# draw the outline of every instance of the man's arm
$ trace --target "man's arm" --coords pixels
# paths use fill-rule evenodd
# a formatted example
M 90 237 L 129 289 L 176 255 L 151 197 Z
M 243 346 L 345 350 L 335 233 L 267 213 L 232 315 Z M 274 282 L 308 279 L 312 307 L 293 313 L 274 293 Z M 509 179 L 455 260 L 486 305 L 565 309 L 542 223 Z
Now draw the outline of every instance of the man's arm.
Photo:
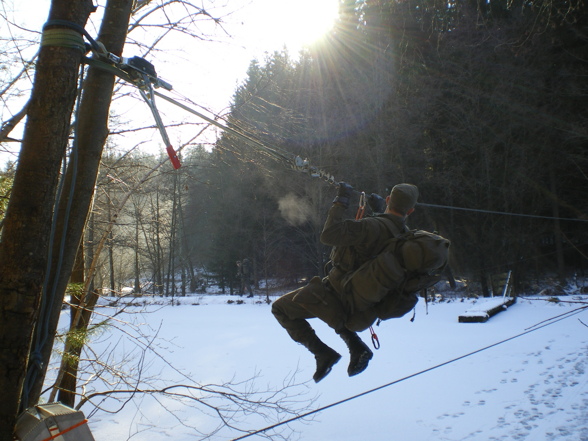
M 338 188 L 338 192 L 328 213 L 320 238 L 322 243 L 329 246 L 345 246 L 364 245 L 373 241 L 380 237 L 381 230 L 379 222 L 374 222 L 370 219 L 357 220 L 344 218 L 345 212 L 349 205 L 350 200 L 353 193 L 353 187 L 344 182 L 340 182 Z
M 329 210 L 320 238 L 322 243 L 329 246 L 342 246 L 357 245 L 365 241 L 368 234 L 367 222 L 344 218 L 346 207 L 334 203 Z

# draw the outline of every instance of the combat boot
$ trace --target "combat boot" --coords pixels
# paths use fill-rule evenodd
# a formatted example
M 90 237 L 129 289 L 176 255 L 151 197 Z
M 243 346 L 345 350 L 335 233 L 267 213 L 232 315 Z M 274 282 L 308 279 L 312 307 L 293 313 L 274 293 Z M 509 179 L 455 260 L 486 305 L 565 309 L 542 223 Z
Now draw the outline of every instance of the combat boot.
M 372 352 L 356 333 L 344 328 L 344 329 L 336 331 L 341 337 L 349 348 L 350 356 L 350 362 L 348 368 L 348 375 L 351 377 L 363 372 L 367 367 L 373 356 Z
M 331 371 L 333 366 L 341 359 L 341 355 L 320 340 L 313 331 L 311 335 L 310 332 L 305 340 L 301 342 L 310 352 L 314 354 L 316 362 L 316 370 L 313 376 L 313 380 L 317 383 L 327 376 Z

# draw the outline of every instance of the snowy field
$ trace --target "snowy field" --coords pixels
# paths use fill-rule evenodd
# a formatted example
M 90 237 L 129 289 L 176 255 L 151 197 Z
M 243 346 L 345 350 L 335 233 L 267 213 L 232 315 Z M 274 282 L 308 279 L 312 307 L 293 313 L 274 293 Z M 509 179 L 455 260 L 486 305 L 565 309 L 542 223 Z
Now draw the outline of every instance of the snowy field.
M 283 439 L 311 441 L 388 441 L 467 440 L 588 441 L 588 311 L 566 314 L 588 304 L 588 296 L 571 295 L 559 298 L 568 302 L 555 303 L 540 299 L 519 299 L 517 303 L 484 323 L 458 323 L 458 316 L 475 305 L 473 300 L 429 303 L 427 312 L 422 299 L 417 306 L 415 322 L 409 320 L 412 314 L 385 322 L 375 328 L 381 344 L 366 372 L 350 379 L 346 373 L 348 358 L 345 346 L 332 330 L 316 319 L 310 321 L 322 340 L 344 355 L 328 377 L 316 385 L 311 379 L 315 366 L 313 355 L 292 341 L 274 319 L 263 295 L 251 299 L 235 296 L 211 295 L 179 298 L 180 305 L 170 306 L 168 298 L 134 299 L 143 306 L 131 306 L 115 320 L 133 322 L 144 335 L 155 336 L 144 358 L 137 355 L 137 344 L 115 326 L 99 336 L 92 346 L 104 358 L 129 361 L 126 368 L 141 363 L 143 384 L 233 384 L 235 390 L 252 392 L 252 397 L 281 397 L 292 411 L 302 413 L 327 408 L 271 430 L 242 438 L 247 434 L 297 416 L 286 412 L 268 412 L 265 418 L 250 412 L 234 413 L 230 428 L 218 428 L 219 420 L 213 409 L 167 396 L 120 393 L 118 402 L 110 399 L 101 403 L 104 409 L 118 413 L 92 412 L 92 404 L 82 406 L 96 441 L 127 440 L 186 440 Z M 371 339 L 367 330 L 360 335 L 368 344 Z

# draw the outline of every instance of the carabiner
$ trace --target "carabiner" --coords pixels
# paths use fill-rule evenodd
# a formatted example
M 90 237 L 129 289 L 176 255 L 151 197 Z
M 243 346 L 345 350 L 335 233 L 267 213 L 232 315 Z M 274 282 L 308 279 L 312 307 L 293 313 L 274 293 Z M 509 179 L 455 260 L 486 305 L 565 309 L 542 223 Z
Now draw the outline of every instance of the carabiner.
M 374 331 L 372 326 L 370 326 L 369 329 L 370 330 L 372 343 L 375 349 L 378 350 L 380 347 L 380 343 L 377 335 Z
M 366 201 L 366 196 L 365 192 L 361 192 L 359 202 L 359 206 L 356 215 L 355 220 L 359 220 L 362 219 L 365 213 Z

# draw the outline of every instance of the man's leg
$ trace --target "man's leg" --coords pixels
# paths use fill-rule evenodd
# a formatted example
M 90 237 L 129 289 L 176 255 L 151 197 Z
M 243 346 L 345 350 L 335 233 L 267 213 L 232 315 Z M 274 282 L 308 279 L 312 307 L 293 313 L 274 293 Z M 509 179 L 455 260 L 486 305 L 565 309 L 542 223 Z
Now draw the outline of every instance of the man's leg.
M 315 318 L 315 316 L 307 310 L 300 304 L 293 301 L 294 296 L 301 290 L 296 290 L 281 297 L 272 304 L 272 312 L 280 324 L 288 333 L 292 339 L 306 347 L 310 352 L 314 354 L 316 361 L 316 370 L 313 376 L 314 381 L 318 383 L 329 373 L 334 365 L 340 360 L 341 356 L 335 351 L 320 340 L 306 319 Z

